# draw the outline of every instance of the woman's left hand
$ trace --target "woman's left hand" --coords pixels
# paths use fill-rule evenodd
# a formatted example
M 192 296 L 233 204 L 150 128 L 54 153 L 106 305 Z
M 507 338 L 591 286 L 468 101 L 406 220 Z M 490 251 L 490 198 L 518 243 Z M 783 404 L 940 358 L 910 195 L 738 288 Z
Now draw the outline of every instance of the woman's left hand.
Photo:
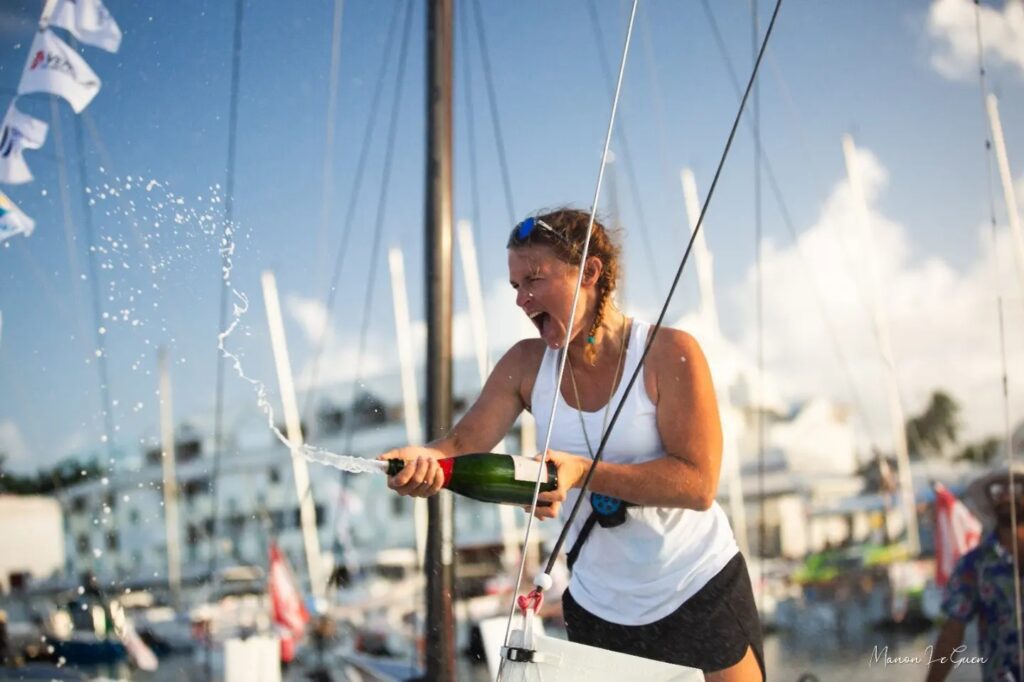
M 541 492 L 538 497 L 538 506 L 535 513 L 535 517 L 541 520 L 548 518 L 554 518 L 558 515 L 561 505 L 565 500 L 569 489 L 580 485 L 587 473 L 592 463 L 590 459 L 560 451 L 549 449 L 544 459 L 555 464 L 557 471 L 558 484 L 557 489 L 549 492 Z M 546 502 L 545 506 L 539 505 Z

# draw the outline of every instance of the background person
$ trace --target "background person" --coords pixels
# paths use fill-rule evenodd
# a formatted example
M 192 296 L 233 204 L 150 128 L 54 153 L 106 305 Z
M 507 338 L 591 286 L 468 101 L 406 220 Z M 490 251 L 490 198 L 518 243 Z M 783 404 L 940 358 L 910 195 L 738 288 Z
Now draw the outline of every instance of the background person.
M 939 633 L 931 654 L 927 682 L 940 682 L 946 678 L 956 659 L 971 658 L 974 653 L 961 649 L 967 624 L 976 618 L 978 622 L 978 636 L 981 676 L 986 682 L 1018 682 L 1022 679 L 1019 661 L 1019 635 L 1016 617 L 1016 591 L 1014 575 L 1014 543 L 1020 557 L 1024 557 L 1024 465 L 1016 463 L 1013 468 L 1014 484 L 1011 490 L 1009 478 L 1010 469 L 1005 466 L 977 478 L 970 484 L 966 497 L 979 513 L 989 529 L 978 546 L 963 556 L 954 568 L 946 588 L 942 609 L 947 618 Z M 1016 506 L 1017 528 L 1012 525 L 1011 504 Z

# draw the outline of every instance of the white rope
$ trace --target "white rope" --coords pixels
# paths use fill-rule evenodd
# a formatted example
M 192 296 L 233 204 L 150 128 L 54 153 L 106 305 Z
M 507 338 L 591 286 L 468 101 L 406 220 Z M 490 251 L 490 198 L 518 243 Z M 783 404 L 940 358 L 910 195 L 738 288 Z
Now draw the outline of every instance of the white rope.
M 594 196 L 591 206 L 586 236 L 581 256 L 579 270 L 563 346 L 564 350 L 559 361 L 555 393 L 552 400 L 543 448 L 540 453 L 543 458 L 550 446 L 558 400 L 559 390 L 565 370 L 569 344 L 572 338 L 573 322 L 578 304 L 595 219 L 595 215 L 599 201 L 622 84 L 639 0 L 633 0 L 608 124 Z M 508 647 L 512 623 L 515 613 L 517 598 L 524 574 L 531 532 L 543 475 L 546 471 L 546 466 L 542 465 L 538 467 L 529 516 L 527 520 L 520 563 L 504 638 L 504 646 Z

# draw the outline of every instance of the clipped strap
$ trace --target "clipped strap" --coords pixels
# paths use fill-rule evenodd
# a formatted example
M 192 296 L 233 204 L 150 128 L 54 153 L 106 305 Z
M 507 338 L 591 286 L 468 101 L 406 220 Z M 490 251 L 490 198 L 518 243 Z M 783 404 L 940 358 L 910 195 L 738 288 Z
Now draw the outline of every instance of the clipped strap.
M 567 565 L 570 572 L 571 572 L 576 561 L 585 542 L 598 520 L 598 515 L 592 510 L 585 522 L 572 547 L 566 555 Z

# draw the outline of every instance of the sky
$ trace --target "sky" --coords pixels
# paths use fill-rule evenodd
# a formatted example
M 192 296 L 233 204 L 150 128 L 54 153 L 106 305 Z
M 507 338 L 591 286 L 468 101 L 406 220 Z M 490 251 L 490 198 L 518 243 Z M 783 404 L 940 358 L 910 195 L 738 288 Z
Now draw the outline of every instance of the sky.
M 764 371 L 788 403 L 822 395 L 852 407 L 863 441 L 890 446 L 885 386 L 866 301 L 874 281 L 891 332 L 896 377 L 907 414 L 921 410 L 932 390 L 944 389 L 962 404 L 966 439 L 1002 433 L 1003 410 L 997 294 L 1001 291 L 1012 422 L 1024 419 L 1024 297 L 997 175 L 992 178 L 997 230 L 993 246 L 972 2 L 849 3 L 788 0 L 783 7 L 760 75 L 758 118 L 762 143 L 784 199 L 783 210 L 765 180 L 761 188 Z M 171 360 L 175 418 L 207 428 L 212 424 L 222 275 L 217 230 L 225 206 L 234 2 L 138 3 L 108 0 L 125 37 L 117 55 L 84 45 L 78 49 L 104 84 L 82 116 L 41 94 L 19 97 L 17 107 L 52 126 L 44 148 L 25 154 L 36 180 L 2 189 L 38 224 L 34 234 L 0 243 L 0 449 L 13 469 L 28 471 L 72 455 L 113 452 L 128 458 L 158 434 L 157 348 L 165 347 Z M 350 208 L 354 220 L 318 381 L 327 386 L 395 371 L 397 356 L 385 248 L 402 246 L 418 354 L 422 363 L 425 19 L 422 3 L 413 3 L 404 52 L 387 34 L 405 35 L 405 3 L 348 0 L 342 12 L 337 82 L 330 78 L 334 2 L 310 0 L 282 14 L 280 3 L 250 0 L 244 3 L 233 202 L 235 237 L 230 283 L 251 305 L 226 343 L 279 403 L 259 281 L 262 270 L 277 275 L 294 374 L 306 386 L 325 309 L 330 271 Z M 507 281 L 504 243 L 512 223 L 533 212 L 558 205 L 591 206 L 611 99 L 601 60 L 615 69 L 620 60 L 629 7 L 618 0 L 478 4 L 488 55 L 483 59 L 473 2 L 456 0 L 454 218 L 474 220 L 492 357 L 526 333 Z M 688 237 L 678 171 L 691 167 L 704 196 L 739 103 L 702 2 L 642 1 L 627 63 L 610 175 L 599 204 L 606 213 L 617 206 L 626 258 L 621 302 L 626 311 L 652 320 L 664 299 Z M 752 358 L 758 346 L 754 145 L 744 123 L 726 163 L 705 223 L 723 335 Z M 999 98 L 1010 164 L 1019 196 L 1024 192 L 1024 45 L 1024 4 L 996 0 L 981 7 L 988 86 Z M 0 8 L 0 105 L 13 99 L 42 3 L 6 0 Z M 751 2 L 709 2 L 730 59 L 745 82 L 752 63 Z M 229 431 L 256 410 L 252 386 L 228 372 L 224 388 Z M 853 137 L 868 202 L 867 226 L 851 194 L 840 140 Z M 105 444 L 96 337 L 101 326 L 108 365 L 115 442 Z M 455 353 L 468 358 L 473 349 L 460 271 L 456 264 Z M 696 269 L 689 263 L 668 318 L 679 320 L 697 306 Z M 505 193 L 485 72 L 489 68 L 512 194 Z M 96 265 L 101 317 L 91 311 L 88 258 Z M 388 182 L 383 180 L 393 102 L 398 102 Z M 359 342 L 367 290 L 373 291 L 363 354 Z M 88 199 L 97 249 L 89 252 L 84 223 Z M 357 161 L 368 138 L 365 178 L 355 192 Z M 366 133 L 377 83 L 383 84 L 372 134 Z M 406 59 L 401 90 L 393 93 L 402 54 Z M 774 3 L 759 1 L 762 30 Z M 372 248 L 378 224 L 382 249 Z M 337 101 L 328 122 L 331 89 Z

